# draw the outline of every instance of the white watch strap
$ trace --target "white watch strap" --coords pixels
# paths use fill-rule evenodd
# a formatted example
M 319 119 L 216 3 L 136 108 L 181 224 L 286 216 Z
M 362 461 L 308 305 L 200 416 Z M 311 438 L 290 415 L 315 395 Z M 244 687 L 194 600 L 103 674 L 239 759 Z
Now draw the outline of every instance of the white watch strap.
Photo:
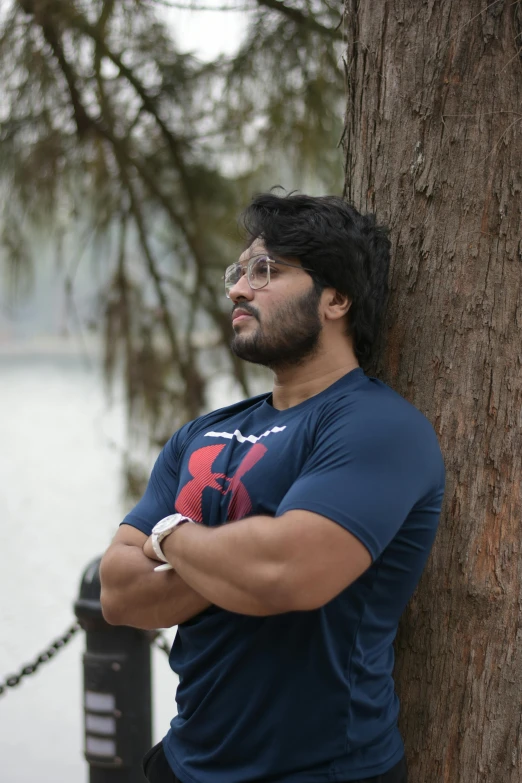
M 169 517 L 164 520 L 160 520 L 159 525 L 163 522 L 169 520 L 169 525 L 167 528 L 156 533 L 155 530 L 156 526 L 153 528 L 151 536 L 151 545 L 157 557 L 163 562 L 161 566 L 157 566 L 153 569 L 156 571 L 170 570 L 172 567 L 165 556 L 161 548 L 161 542 L 179 526 L 187 522 L 195 523 L 193 519 L 180 514 L 172 515 L 172 522 Z
M 152 533 L 151 538 L 151 544 L 154 551 L 156 555 L 159 559 L 165 563 L 168 562 L 162 551 L 160 544 L 161 540 L 163 540 L 166 536 L 159 537 L 159 535 Z M 169 533 L 173 531 L 170 529 Z

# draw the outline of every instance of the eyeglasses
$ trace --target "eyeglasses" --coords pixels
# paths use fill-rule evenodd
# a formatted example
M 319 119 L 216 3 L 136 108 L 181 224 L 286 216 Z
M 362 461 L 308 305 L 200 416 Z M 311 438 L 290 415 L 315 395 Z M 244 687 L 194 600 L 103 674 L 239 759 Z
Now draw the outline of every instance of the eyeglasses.
M 224 278 L 226 298 L 230 298 L 230 291 L 232 287 L 238 283 L 242 276 L 246 273 L 248 283 L 251 289 L 256 290 L 260 289 L 266 286 L 270 283 L 270 276 L 273 265 L 281 265 L 303 270 L 312 273 L 314 270 L 284 261 L 271 259 L 268 255 L 258 255 L 250 258 L 246 266 L 238 262 L 231 265 L 226 269 Z

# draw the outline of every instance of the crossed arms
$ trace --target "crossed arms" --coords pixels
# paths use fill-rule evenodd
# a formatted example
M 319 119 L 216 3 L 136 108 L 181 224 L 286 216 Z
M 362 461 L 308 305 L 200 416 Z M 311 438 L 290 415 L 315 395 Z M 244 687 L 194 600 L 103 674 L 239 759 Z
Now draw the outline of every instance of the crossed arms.
M 183 623 L 212 604 L 233 612 L 260 616 L 315 609 L 331 600 L 360 576 L 372 563 L 367 549 L 356 537 L 336 523 L 318 514 L 301 510 L 291 510 L 278 517 L 256 516 L 212 528 L 197 524 L 184 524 L 162 541 L 162 550 L 175 571 L 154 572 L 156 562 L 148 537 L 128 524 L 121 526 L 102 560 L 100 571 L 102 588 L 101 599 L 105 619 L 111 624 L 153 629 Z
M 107 622 L 116 625 L 125 625 L 148 630 L 164 628 L 183 623 L 209 606 L 210 602 L 188 586 L 175 571 L 155 572 L 154 567 L 159 563 L 144 554 L 143 547 L 148 540 L 146 535 L 132 526 L 122 525 L 118 530 L 110 546 L 101 561 L 100 570 L 102 611 Z

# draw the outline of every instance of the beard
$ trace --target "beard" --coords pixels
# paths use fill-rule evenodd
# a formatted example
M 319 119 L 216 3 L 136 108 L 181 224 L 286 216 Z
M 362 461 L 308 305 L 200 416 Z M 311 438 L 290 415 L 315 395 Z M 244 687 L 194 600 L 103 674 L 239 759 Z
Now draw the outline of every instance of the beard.
M 322 291 L 314 286 L 305 294 L 288 301 L 276 310 L 266 322 L 262 323 L 257 309 L 247 303 L 242 303 L 238 306 L 246 311 L 258 320 L 258 326 L 254 333 L 246 335 L 237 334 L 232 338 L 231 347 L 234 354 L 245 361 L 265 366 L 273 370 L 300 365 L 315 354 L 318 348 L 322 327 L 318 312 L 318 306 Z

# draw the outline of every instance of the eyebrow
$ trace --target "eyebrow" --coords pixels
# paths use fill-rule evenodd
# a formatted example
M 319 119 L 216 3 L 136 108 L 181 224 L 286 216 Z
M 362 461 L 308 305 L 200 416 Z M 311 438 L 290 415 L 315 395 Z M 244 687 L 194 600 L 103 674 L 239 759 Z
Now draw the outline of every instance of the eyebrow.
M 243 260 L 237 259 L 239 260 L 234 263 L 244 264 L 248 264 L 249 261 L 254 258 L 258 257 L 267 256 L 271 260 L 276 261 L 277 259 L 271 257 L 267 250 L 262 252 L 257 252 L 252 254 Z

